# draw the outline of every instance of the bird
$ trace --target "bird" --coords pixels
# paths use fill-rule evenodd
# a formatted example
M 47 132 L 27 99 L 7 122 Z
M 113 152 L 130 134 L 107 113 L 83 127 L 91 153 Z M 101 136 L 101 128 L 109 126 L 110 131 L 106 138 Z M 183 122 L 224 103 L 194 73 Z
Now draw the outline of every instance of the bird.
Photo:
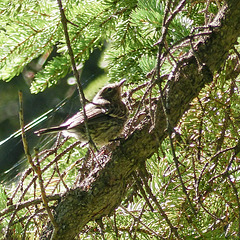
M 122 100 L 121 93 L 121 89 L 126 79 L 124 79 L 119 82 L 109 84 L 103 87 L 95 96 L 92 101 L 93 102 L 88 102 L 85 106 L 85 111 L 87 119 L 87 124 L 90 136 L 95 145 L 100 146 L 106 145 L 110 141 L 116 139 L 122 131 L 126 122 L 128 118 L 128 109 L 126 105 Z M 73 137 L 81 141 L 82 145 L 83 144 L 89 143 L 89 137 L 86 132 L 85 119 L 83 109 L 74 115 L 63 123 L 61 125 L 48 128 L 41 129 L 35 132 L 39 137 L 43 134 L 61 132 L 63 133 L 64 137 Z

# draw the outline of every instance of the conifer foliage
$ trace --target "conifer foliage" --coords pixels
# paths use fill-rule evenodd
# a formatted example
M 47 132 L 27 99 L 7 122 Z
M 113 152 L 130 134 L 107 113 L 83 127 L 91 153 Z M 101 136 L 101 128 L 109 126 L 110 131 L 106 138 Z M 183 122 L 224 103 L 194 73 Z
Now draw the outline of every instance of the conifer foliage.
M 0 237 L 8 239 L 72 239 L 76 236 L 81 239 L 238 239 L 240 235 L 240 170 L 239 166 L 240 138 L 239 121 L 240 117 L 240 48 L 238 40 L 240 28 L 237 24 L 240 20 L 240 3 L 236 0 L 210 0 L 206 1 L 192 0 L 65 0 L 61 2 L 67 21 L 67 29 L 75 63 L 77 67 L 84 64 L 94 49 L 105 47 L 102 61 L 107 63 L 106 71 L 111 82 L 127 78 L 127 84 L 123 96 L 129 108 L 130 117 L 120 141 L 114 142 L 95 153 L 89 152 L 73 139 L 57 138 L 55 143 L 50 149 L 45 149 L 45 144 L 51 138 L 45 137 L 39 150 L 26 154 L 32 165 L 23 173 L 19 182 L 7 187 L 2 186 L 0 200 Z M 18 1 L 0 0 L 0 80 L 9 81 L 15 76 L 20 74 L 31 61 L 51 51 L 56 47 L 58 54 L 44 65 L 43 69 L 37 72 L 30 86 L 31 92 L 36 94 L 56 84 L 72 71 L 72 66 L 59 8 L 59 0 L 28 0 Z

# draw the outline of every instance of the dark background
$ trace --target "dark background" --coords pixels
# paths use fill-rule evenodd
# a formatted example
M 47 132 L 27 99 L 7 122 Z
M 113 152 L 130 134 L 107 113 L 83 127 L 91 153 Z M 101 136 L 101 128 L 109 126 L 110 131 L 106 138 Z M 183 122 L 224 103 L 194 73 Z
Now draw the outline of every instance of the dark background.
M 45 127 L 59 124 L 67 118 L 77 112 L 81 106 L 77 90 L 75 85 L 69 85 L 67 79 L 71 77 L 71 73 L 55 85 L 41 93 L 35 94 L 30 94 L 30 83 L 34 78 L 34 74 L 41 69 L 37 69 L 37 58 L 25 68 L 21 74 L 8 82 L 0 81 L 0 182 L 8 182 L 15 179 L 18 173 L 22 171 L 26 164 L 26 160 L 24 156 L 24 152 L 20 135 L 15 133 L 20 127 L 18 112 L 19 112 L 19 108 L 18 91 L 21 90 L 23 94 L 24 120 L 26 124 L 32 121 L 51 109 L 54 110 L 48 114 L 47 119 L 33 127 L 26 132 L 30 149 L 39 144 L 41 139 L 34 134 L 35 130 Z M 91 81 L 104 74 L 104 70 L 98 67 L 98 62 L 101 55 L 101 50 L 95 50 L 91 55 L 89 60 L 85 64 L 81 72 L 81 82 L 84 89 Z M 54 49 L 46 62 L 50 60 L 57 55 Z

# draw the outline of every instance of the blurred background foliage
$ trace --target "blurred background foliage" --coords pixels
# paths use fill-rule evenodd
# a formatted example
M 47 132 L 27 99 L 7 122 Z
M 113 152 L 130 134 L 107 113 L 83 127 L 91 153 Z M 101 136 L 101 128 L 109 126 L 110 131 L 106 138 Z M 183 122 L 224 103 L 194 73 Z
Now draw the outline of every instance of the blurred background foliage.
M 185 195 L 182 190 L 170 148 L 169 139 L 165 140 L 154 156 L 146 162 L 147 178 L 138 177 L 144 191 L 140 191 L 137 182 L 130 186 L 126 198 L 114 214 L 103 219 L 106 239 L 175 239 L 169 225 L 160 213 L 157 204 L 161 205 L 173 225 L 184 239 L 236 239 L 239 232 L 240 207 L 239 200 L 239 153 L 236 157 L 233 153 L 238 151 L 240 116 L 239 42 L 229 53 L 228 58 L 220 70 L 214 74 L 213 82 L 200 91 L 199 96 L 191 102 L 190 110 L 185 113 L 175 130 L 174 146 L 178 157 L 180 172 L 192 203 L 197 213 L 197 217 L 192 214 Z M 19 133 L 13 134 L 19 129 L 18 112 L 18 89 L 23 90 L 25 123 L 31 123 L 27 135 L 31 149 L 35 146 L 43 150 L 54 146 L 57 137 L 38 138 L 32 133 L 37 129 L 58 124 L 81 108 L 71 71 L 71 67 L 56 1 L 41 0 L 27 1 L 17 1 L 1 0 L 0 5 L 0 79 L 0 129 L 0 168 L 2 185 L 0 202 L 1 210 L 7 208 L 7 200 L 16 204 L 42 195 L 30 172 L 24 179 L 23 187 L 16 181 L 15 176 L 21 177 L 22 169 L 17 164 L 24 162 L 22 145 Z M 147 90 L 145 83 L 150 82 L 149 77 L 157 62 L 158 47 L 156 44 L 160 38 L 163 18 L 167 1 L 153 0 L 70 0 L 62 2 L 68 21 L 68 29 L 75 58 L 87 98 L 91 99 L 97 90 L 108 81 L 116 81 L 127 77 L 127 86 L 123 90 L 133 91 L 129 105 L 133 108 L 129 110 L 133 116 L 137 104 L 141 101 Z M 161 75 L 169 74 L 179 59 L 188 54 L 191 47 L 188 35 L 201 33 L 201 27 L 210 23 L 224 4 L 222 0 L 208 1 L 188 0 L 183 9 L 178 13 L 169 26 L 166 41 L 166 49 L 170 48 L 161 66 Z M 40 166 L 48 168 L 44 174 L 48 194 L 61 193 L 72 186 L 83 166 L 78 164 L 87 151 L 77 145 L 71 148 L 75 139 L 70 139 L 57 150 L 49 153 Z M 0 220 L 0 237 L 5 231 L 12 232 L 16 239 L 23 234 L 30 239 L 41 234 L 42 224 L 47 221 L 42 206 L 38 210 L 29 208 L 27 217 L 24 209 L 18 212 L 18 218 L 23 221 L 14 221 L 14 216 L 7 212 Z M 89 223 L 79 235 L 79 239 L 102 239 L 100 227 L 94 223 Z M 178 7 L 180 1 L 176 0 L 170 4 L 171 12 Z M 158 89 L 154 87 L 151 91 L 151 98 L 158 97 Z M 51 165 L 56 158 L 55 154 L 61 157 L 56 168 Z M 59 179 L 58 171 L 63 172 L 66 187 Z M 223 174 L 229 165 L 230 178 Z M 18 167 L 8 171 L 16 162 Z
M 41 56 L 35 60 L 31 61 L 24 69 L 20 75 L 13 78 L 12 81 L 7 82 L 1 81 L 0 84 L 0 107 L 1 111 L 0 124 L 0 170 L 0 178 L 2 182 L 14 178 L 17 172 L 22 171 L 22 166 L 24 167 L 25 160 L 19 161 L 24 158 L 24 152 L 21 139 L 21 136 L 18 131 L 20 126 L 18 112 L 19 114 L 19 105 L 18 92 L 20 89 L 23 93 L 24 103 L 24 115 L 26 123 L 32 123 L 28 132 L 28 136 L 31 140 L 30 145 L 31 150 L 39 141 L 39 139 L 33 132 L 40 128 L 62 123 L 67 117 L 68 117 L 77 112 L 81 107 L 74 79 L 72 73 L 70 73 L 64 78 L 56 84 L 55 88 L 50 88 L 43 92 L 36 95 L 31 94 L 30 89 L 30 85 L 35 76 L 51 58 L 57 55 L 56 50 L 53 49 L 50 56 L 46 55 Z M 102 87 L 107 80 L 105 70 L 98 66 L 102 51 L 96 49 L 81 69 L 81 81 L 87 97 L 91 99 L 101 86 Z M 90 90 L 88 90 L 88 83 L 94 83 Z M 12 169 L 9 174 L 8 170 L 12 168 L 17 162 L 16 168 Z M 34 123 L 40 116 L 39 123 L 35 125 Z M 40 66 L 39 61 L 44 64 Z M 49 113 L 45 115 L 48 111 Z

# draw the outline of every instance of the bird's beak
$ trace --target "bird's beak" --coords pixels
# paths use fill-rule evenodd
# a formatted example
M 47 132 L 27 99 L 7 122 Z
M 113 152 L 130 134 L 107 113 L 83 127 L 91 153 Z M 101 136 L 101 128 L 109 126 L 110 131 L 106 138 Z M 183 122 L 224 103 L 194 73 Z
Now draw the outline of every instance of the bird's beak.
M 126 80 L 125 78 L 121 80 L 118 84 L 119 87 L 121 87 L 124 83 Z

